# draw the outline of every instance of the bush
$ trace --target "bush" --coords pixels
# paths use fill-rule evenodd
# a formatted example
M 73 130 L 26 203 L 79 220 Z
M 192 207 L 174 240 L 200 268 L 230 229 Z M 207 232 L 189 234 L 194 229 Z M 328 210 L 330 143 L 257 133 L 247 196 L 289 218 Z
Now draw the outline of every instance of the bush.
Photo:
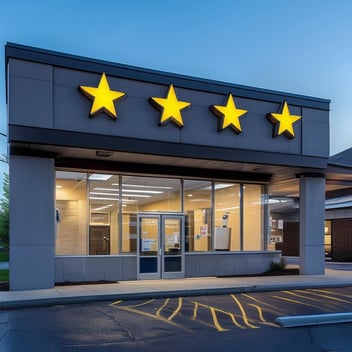
M 281 258 L 279 262 L 271 262 L 270 269 L 271 272 L 280 272 L 284 271 L 287 265 L 285 258 Z

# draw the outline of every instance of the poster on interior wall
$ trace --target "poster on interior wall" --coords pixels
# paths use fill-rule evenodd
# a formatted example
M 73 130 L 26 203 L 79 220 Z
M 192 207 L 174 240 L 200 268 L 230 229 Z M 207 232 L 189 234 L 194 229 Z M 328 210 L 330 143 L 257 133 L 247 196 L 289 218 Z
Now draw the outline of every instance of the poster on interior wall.
M 155 243 L 155 239 L 142 239 L 142 247 L 141 251 L 144 252 L 153 250 L 155 249 L 151 247 L 154 247 Z
M 282 231 L 283 227 L 283 220 L 281 219 L 279 220 L 278 221 L 278 229 L 281 229 Z
M 208 226 L 206 225 L 202 225 L 204 226 L 200 226 L 200 237 L 207 237 L 208 235 Z

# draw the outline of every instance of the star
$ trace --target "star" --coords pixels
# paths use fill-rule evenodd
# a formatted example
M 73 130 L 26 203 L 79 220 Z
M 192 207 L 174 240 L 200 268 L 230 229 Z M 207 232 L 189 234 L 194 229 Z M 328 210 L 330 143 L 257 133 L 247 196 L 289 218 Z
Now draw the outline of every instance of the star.
M 225 106 L 215 105 L 210 106 L 210 110 L 216 115 L 222 119 L 219 125 L 219 130 L 222 130 L 230 126 L 231 126 L 234 131 L 238 134 L 242 132 L 239 118 L 247 113 L 247 110 L 239 109 L 236 107 L 234 99 L 232 94 L 228 94 L 227 102 Z
M 272 113 L 268 114 L 268 117 L 271 122 L 275 125 L 275 136 L 278 136 L 282 134 L 285 134 L 287 138 L 291 139 L 295 137 L 293 126 L 293 122 L 294 123 L 301 119 L 303 117 L 296 115 L 291 115 L 286 101 L 284 101 L 281 113 Z M 276 124 L 279 123 L 279 126 Z
M 179 127 L 183 127 L 183 120 L 181 114 L 181 110 L 191 105 L 191 103 L 189 102 L 178 101 L 175 90 L 172 84 L 170 84 L 168 92 L 166 98 L 150 97 L 148 101 L 158 109 L 162 111 L 162 115 L 159 124 L 163 125 L 171 121 L 175 123 Z
M 98 87 L 79 86 L 80 91 L 89 99 L 93 100 L 93 102 L 90 113 L 90 116 L 94 116 L 103 111 L 104 112 L 114 119 L 118 118 L 115 110 L 114 101 L 121 98 L 125 96 L 125 93 L 111 90 L 108 83 L 105 73 L 103 73 L 100 80 Z

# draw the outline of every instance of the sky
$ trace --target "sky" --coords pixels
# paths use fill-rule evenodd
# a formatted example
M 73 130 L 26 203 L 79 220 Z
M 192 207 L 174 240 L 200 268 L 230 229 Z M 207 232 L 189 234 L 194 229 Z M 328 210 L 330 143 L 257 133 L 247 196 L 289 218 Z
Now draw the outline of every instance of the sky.
M 0 44 L 3 48 L 0 57 L 0 155 L 7 152 L 6 128 L 5 72 L 4 45 L 9 42 L 119 63 L 237 84 L 327 99 L 331 100 L 330 123 L 330 156 L 352 147 L 352 11 L 352 1 L 346 0 L 150 0 L 0 0 Z M 0 161 L 0 176 L 6 169 L 6 164 Z

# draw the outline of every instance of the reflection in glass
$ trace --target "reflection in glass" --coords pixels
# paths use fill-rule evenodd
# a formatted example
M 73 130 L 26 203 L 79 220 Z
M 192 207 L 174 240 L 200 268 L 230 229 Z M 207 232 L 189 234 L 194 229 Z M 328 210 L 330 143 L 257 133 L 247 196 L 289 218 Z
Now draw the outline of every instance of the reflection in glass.
M 184 180 L 184 199 L 185 221 L 185 250 L 190 252 L 197 251 L 211 251 L 212 243 L 212 231 L 211 208 L 212 185 L 210 181 L 198 180 Z
M 230 183 L 226 183 L 216 182 L 214 185 L 214 194 L 215 216 L 215 231 L 220 228 L 227 227 L 229 232 L 230 238 L 229 249 L 232 251 L 240 251 L 241 249 L 240 217 L 240 184 Z M 220 236 L 222 230 L 218 230 Z M 224 219 L 225 216 L 226 222 Z
M 86 235 L 87 213 L 87 173 L 56 171 L 56 206 L 57 212 L 56 235 L 56 255 L 88 255 L 88 250 Z

